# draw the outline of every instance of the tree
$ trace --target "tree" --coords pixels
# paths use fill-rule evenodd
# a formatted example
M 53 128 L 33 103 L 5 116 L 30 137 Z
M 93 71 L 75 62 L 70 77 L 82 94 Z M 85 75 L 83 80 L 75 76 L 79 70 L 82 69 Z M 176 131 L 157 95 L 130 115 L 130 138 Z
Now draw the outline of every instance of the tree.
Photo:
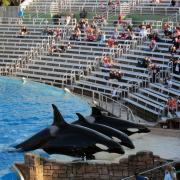
M 5 6 L 9 6 L 11 2 L 10 0 L 2 0 L 2 5 Z

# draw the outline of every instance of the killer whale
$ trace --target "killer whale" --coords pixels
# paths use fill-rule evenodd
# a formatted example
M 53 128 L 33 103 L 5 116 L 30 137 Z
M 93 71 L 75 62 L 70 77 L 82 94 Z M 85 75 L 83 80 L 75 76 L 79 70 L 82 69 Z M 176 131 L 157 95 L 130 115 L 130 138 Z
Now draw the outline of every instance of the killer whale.
M 82 115 L 80 113 L 76 113 L 79 118 L 77 121 L 73 122 L 73 124 L 76 124 L 87 127 L 88 128 L 95 130 L 108 136 L 109 137 L 110 137 L 114 140 L 119 142 L 120 144 L 125 146 L 131 149 L 134 149 L 135 148 L 133 143 L 132 142 L 126 134 L 118 130 L 108 126 L 102 124 L 94 123 L 95 122 L 91 119 L 87 119 Z
M 90 116 L 85 118 L 94 118 L 94 123 L 103 124 L 107 126 L 109 126 L 123 132 L 129 136 L 135 133 L 147 133 L 151 131 L 145 126 L 141 124 L 137 124 L 132 122 L 120 119 L 111 114 L 107 111 L 98 106 L 94 106 L 96 107 L 92 107 L 92 112 Z M 108 112 L 106 113 L 111 115 L 105 115 L 101 112 L 103 111 Z
M 54 120 L 51 126 L 48 127 L 21 143 L 15 146 L 16 149 L 23 152 L 30 151 L 37 149 L 42 149 L 49 154 L 61 154 L 78 157 L 86 156 L 88 159 L 92 159 L 94 153 L 102 151 L 106 151 L 112 153 L 124 154 L 124 150 L 123 149 L 119 144 L 103 134 L 91 129 L 78 125 L 70 124 L 66 123 L 64 119 L 58 109 L 55 105 L 52 105 L 54 113 Z

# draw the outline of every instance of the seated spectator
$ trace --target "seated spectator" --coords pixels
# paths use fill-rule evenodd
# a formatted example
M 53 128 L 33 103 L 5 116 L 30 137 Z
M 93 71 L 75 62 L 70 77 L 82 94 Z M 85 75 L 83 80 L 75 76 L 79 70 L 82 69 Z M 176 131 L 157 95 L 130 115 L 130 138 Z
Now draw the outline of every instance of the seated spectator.
M 149 66 L 152 62 L 151 63 L 151 58 L 150 57 L 146 57 L 143 59 L 138 60 L 138 66 L 141 67 L 145 68 L 149 68 Z
M 179 49 L 180 47 L 180 36 L 176 37 L 175 37 L 172 42 L 173 42 L 173 45 L 177 48 L 175 49 Z
M 168 89 L 172 87 L 172 78 L 170 76 L 167 80 L 167 87 Z
M 54 32 L 52 29 L 49 29 L 48 32 L 48 36 L 53 36 Z
M 112 38 L 113 39 L 117 40 L 116 39 L 118 38 L 119 34 L 117 27 L 116 27 L 113 33 Z
M 135 39 L 135 35 L 133 31 L 129 29 L 128 28 L 128 33 L 126 39 L 129 40 L 134 40 Z
M 91 33 L 87 35 L 87 41 L 96 41 L 96 37 L 97 38 L 95 34 L 93 33 Z
M 170 27 L 168 23 L 165 23 L 163 26 L 164 35 L 168 37 L 171 37 L 172 35 L 172 30 L 171 32 Z
M 124 24 L 124 20 L 123 22 L 124 17 L 123 14 L 120 13 L 118 16 L 118 24 Z
M 171 2 L 170 6 L 174 7 L 176 4 L 176 0 L 171 0 Z
M 86 28 L 86 23 L 85 19 L 80 19 L 79 23 L 79 27 L 82 33 L 85 32 Z
M 147 34 L 147 31 L 146 26 L 142 25 L 140 27 L 140 32 L 139 33 L 143 40 L 146 40 L 148 32 Z
M 146 27 L 148 35 L 149 34 L 152 32 L 152 25 L 151 24 L 147 24 Z
M 155 50 L 159 50 L 158 47 L 157 43 L 155 39 L 152 39 L 150 44 L 149 47 L 152 52 L 157 51 Z
M 180 35 L 180 27 L 176 27 L 175 30 L 174 37 L 179 37 Z
M 68 42 L 67 47 L 67 49 L 71 49 L 71 45 L 70 42 Z
M 107 44 L 106 45 L 110 48 L 114 48 L 115 47 L 115 43 L 113 39 L 111 38 L 110 37 L 107 41 Z
M 112 62 L 112 58 L 108 55 L 105 55 L 102 60 L 102 63 L 103 67 L 107 68 L 111 68 L 113 64 Z
M 79 40 L 80 36 L 81 36 L 81 32 L 79 28 L 80 27 L 76 27 L 74 30 L 74 31 L 71 36 L 70 39 L 71 40 Z
M 53 35 L 56 40 L 59 40 L 61 37 L 61 29 L 57 27 L 58 28 L 54 29 Z
M 128 38 L 128 34 L 127 34 L 124 32 L 123 32 L 119 34 L 119 39 L 124 40 L 126 40 Z
M 46 27 L 42 30 L 42 36 L 48 36 L 49 29 L 48 26 Z
M 109 78 L 110 79 L 115 79 L 119 81 L 121 81 L 123 74 L 121 71 L 110 71 Z
M 175 71 L 172 71 L 176 74 L 180 74 L 180 60 L 176 60 L 173 65 L 174 66 L 173 70 Z
M 71 16 L 69 14 L 67 17 L 66 15 L 65 22 L 67 26 L 69 24 L 71 20 Z
M 170 99 L 169 97 L 166 105 L 165 110 L 166 113 L 165 114 L 167 117 L 169 112 L 173 115 L 175 115 L 175 114 L 177 110 L 177 99 L 172 97 L 170 97 Z
M 106 26 L 108 24 L 107 21 L 106 17 L 102 16 L 102 19 L 101 26 Z
M 24 25 L 21 29 L 19 34 L 22 36 L 29 34 L 29 32 L 28 32 L 26 27 Z
M 101 32 L 100 41 L 101 46 L 103 43 L 105 43 L 106 39 L 106 36 L 104 32 Z
M 87 35 L 92 34 L 94 30 L 93 29 L 90 25 L 87 25 L 86 29 L 85 30 L 85 31 Z
M 95 31 L 97 28 L 97 24 L 94 19 L 91 25 L 91 29 L 92 27 Z
M 173 45 L 169 47 L 169 51 L 171 55 L 177 54 L 176 53 L 176 49 L 177 51 L 176 46 Z
M 113 6 L 114 5 L 112 1 L 113 0 L 109 0 L 108 2 L 108 6 Z

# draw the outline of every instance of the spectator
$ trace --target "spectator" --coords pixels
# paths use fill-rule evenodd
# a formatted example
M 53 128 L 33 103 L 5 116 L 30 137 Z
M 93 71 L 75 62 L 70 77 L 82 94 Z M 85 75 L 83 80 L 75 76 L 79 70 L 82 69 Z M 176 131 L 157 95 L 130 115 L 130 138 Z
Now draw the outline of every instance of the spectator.
M 71 45 L 70 42 L 68 42 L 67 49 L 71 49 Z
M 167 80 L 167 87 L 168 89 L 172 87 L 172 78 L 170 76 Z
M 166 23 L 163 25 L 164 35 L 170 37 L 172 36 L 172 30 L 171 32 L 170 27 L 168 23 Z
M 54 38 L 57 40 L 59 40 L 61 37 L 61 33 L 62 33 L 60 28 L 56 27 L 56 29 L 54 29 L 53 34 Z
M 117 100 L 117 89 L 116 91 L 115 87 L 113 87 L 112 94 L 112 99 Z
M 114 5 L 112 1 L 113 0 L 109 0 L 108 2 L 108 6 L 113 6 Z
M 106 45 L 110 48 L 114 48 L 115 44 L 114 40 L 111 38 L 110 37 L 107 41 L 107 44 Z
M 158 47 L 157 43 L 155 39 L 152 39 L 150 44 L 149 47 L 152 52 L 157 51 L 155 50 L 159 50 Z
M 24 26 L 23 26 L 20 31 L 19 33 L 21 36 L 22 37 L 30 33 L 28 32 L 26 27 Z
M 83 9 L 80 13 L 80 18 L 86 18 L 87 16 L 87 12 L 84 7 Z
M 23 9 L 24 8 L 20 7 L 18 12 L 17 15 L 19 19 L 18 22 L 18 24 L 22 24 L 23 23 L 24 13 Z
M 171 0 L 171 2 L 170 6 L 174 7 L 176 4 L 176 0 Z
M 173 41 L 173 45 L 177 48 L 175 49 L 179 49 L 180 45 L 180 36 L 176 37 L 175 37 Z
M 106 40 L 106 36 L 104 32 L 101 32 L 100 45 L 102 45 Z
M 177 110 L 177 99 L 172 97 L 169 97 L 165 108 L 165 114 L 167 117 L 170 112 L 173 116 L 174 116 Z M 170 174 L 171 170 L 169 169 L 170 170 L 167 169 Z M 167 176 L 169 177 L 168 173 Z
M 110 71 L 109 78 L 110 79 L 118 79 L 116 80 L 121 81 L 123 74 L 121 71 Z
M 140 27 L 140 32 L 139 33 L 143 40 L 146 40 L 147 36 L 147 31 L 146 26 L 142 25 Z
M 97 38 L 95 34 L 93 33 L 91 33 L 87 35 L 87 40 L 90 41 L 96 41 L 96 37 Z
M 117 27 L 114 29 L 114 31 L 112 36 L 113 37 L 111 38 L 116 40 L 118 38 L 119 34 Z
M 66 15 L 65 22 L 67 26 L 69 24 L 71 20 L 71 16 L 69 14 L 67 17 Z
M 176 54 L 176 49 L 177 51 L 176 46 L 173 45 L 169 47 L 169 51 L 172 56 L 175 54 Z
M 176 74 L 180 74 L 180 60 L 176 60 L 174 63 L 174 73 Z
M 107 68 L 111 68 L 113 64 L 112 62 L 112 58 L 108 55 L 105 55 L 102 60 L 102 63 L 103 67 Z
M 48 36 L 49 29 L 48 26 L 46 27 L 42 30 L 42 36 Z

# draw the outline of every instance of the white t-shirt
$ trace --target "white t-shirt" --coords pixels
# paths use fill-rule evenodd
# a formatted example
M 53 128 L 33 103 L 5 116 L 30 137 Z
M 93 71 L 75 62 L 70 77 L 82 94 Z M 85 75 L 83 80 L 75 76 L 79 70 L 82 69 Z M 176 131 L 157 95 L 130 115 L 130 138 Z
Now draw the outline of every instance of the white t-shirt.
M 165 180 L 173 180 L 170 174 L 171 173 L 166 173 L 164 179 Z
M 117 94 L 117 90 L 115 88 L 112 92 L 112 97 L 115 97 Z

